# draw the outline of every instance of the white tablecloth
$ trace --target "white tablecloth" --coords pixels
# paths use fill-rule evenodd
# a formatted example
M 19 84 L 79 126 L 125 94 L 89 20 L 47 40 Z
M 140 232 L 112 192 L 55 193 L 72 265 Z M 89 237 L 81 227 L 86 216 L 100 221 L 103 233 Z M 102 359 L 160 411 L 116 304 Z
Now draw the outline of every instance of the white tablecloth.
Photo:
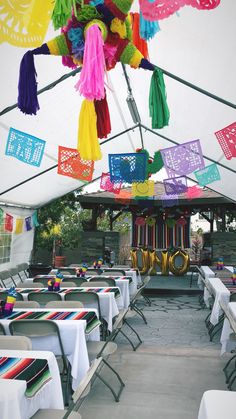
M 207 288 L 210 294 L 214 296 L 215 299 L 210 318 L 210 321 L 212 325 L 216 325 L 218 323 L 220 314 L 222 311 L 220 305 L 221 300 L 226 306 L 229 302 L 230 298 L 230 292 L 225 286 L 219 278 L 208 278 L 207 281 Z
M 226 315 L 224 322 L 220 340 L 222 346 L 221 347 L 221 354 L 230 351 L 234 349 L 236 345 L 235 341 L 231 342 L 229 341 L 230 335 L 232 332 L 236 333 L 236 302 L 230 302 L 227 307 L 228 308 L 224 310 Z
M 0 379 L 0 419 L 29 419 L 36 413 L 38 409 L 48 408 L 63 409 L 63 400 L 60 377 L 57 362 L 53 353 L 45 351 L 30 351 L 0 350 L 0 357 L 5 356 L 9 357 L 30 358 L 47 359 L 52 379 L 46 384 L 31 398 L 26 398 L 25 394 L 26 386 L 26 381 Z
M 215 390 L 209 390 L 203 394 L 200 406 L 198 415 L 198 419 L 236 419 L 236 408 L 235 410 L 236 402 L 236 392 Z
M 73 390 L 75 390 L 79 383 L 86 373 L 89 367 L 89 362 L 85 336 L 86 320 L 54 320 L 58 325 L 64 349 L 66 355 L 71 365 L 72 385 Z M 33 350 L 47 350 L 51 351 L 56 355 L 60 354 L 60 350 L 57 337 L 53 336 L 45 336 L 47 337 L 31 338 Z M 96 327 L 89 335 L 88 339 L 97 341 L 100 340 L 100 334 L 99 327 Z M 0 322 L 4 327 L 8 335 L 9 333 L 9 324 L 11 320 L 1 319 Z M 45 311 L 45 309 L 14 309 L 14 312 L 19 311 Z M 83 311 L 79 309 L 64 309 L 67 311 Z M 55 309 L 47 309 L 47 311 L 55 311 Z M 58 308 L 57 311 L 61 311 Z
M 216 277 L 215 276 L 215 272 L 208 266 L 204 266 L 204 265 L 199 268 L 201 274 L 205 279 L 210 278 Z
M 123 298 L 121 294 L 116 300 L 115 295 L 113 292 L 105 293 L 99 292 L 101 293 L 97 293 L 97 294 L 99 298 L 101 313 L 102 318 L 107 322 L 109 331 L 112 331 L 112 328 L 113 318 L 119 314 L 119 309 L 123 309 L 124 307 Z M 21 293 L 25 301 L 28 300 L 28 293 L 23 293 L 23 288 Z M 62 298 L 63 301 L 66 293 L 61 292 L 60 294 Z M 90 308 L 90 306 L 88 306 L 91 310 L 94 306 L 92 304 Z M 32 288 L 32 293 L 36 290 Z M 61 287 L 62 292 L 63 291 L 63 287 Z M 30 284 L 29 287 L 30 289 Z
M 116 286 L 120 289 L 120 291 L 122 298 L 118 297 L 120 298 L 116 299 L 117 303 L 119 309 L 128 308 L 130 303 L 130 299 L 129 280 L 127 279 L 118 279 L 116 276 L 115 281 Z M 93 279 L 99 280 L 99 276 L 95 275 L 89 275 L 89 277 L 84 279 L 86 279 L 89 283 L 89 281 L 93 281 Z M 108 279 L 111 277 L 107 277 Z M 103 279 L 100 280 L 103 281 Z

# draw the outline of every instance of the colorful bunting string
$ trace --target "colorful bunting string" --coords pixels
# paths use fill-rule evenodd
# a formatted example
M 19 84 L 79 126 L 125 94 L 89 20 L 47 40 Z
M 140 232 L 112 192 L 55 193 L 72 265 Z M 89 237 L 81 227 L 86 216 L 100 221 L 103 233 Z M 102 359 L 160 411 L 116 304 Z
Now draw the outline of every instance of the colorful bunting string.
M 195 175 L 199 185 L 202 186 L 206 186 L 206 185 L 214 182 L 221 179 L 219 171 L 217 165 L 214 163 L 205 167 L 205 168 L 194 172 Z
M 12 232 L 13 230 L 13 216 L 11 216 L 11 215 L 7 213 L 5 216 L 5 231 Z
M 199 140 L 194 140 L 189 142 L 185 143 L 172 147 L 161 150 L 162 157 L 164 162 L 165 168 L 169 177 L 184 176 L 191 173 L 195 170 L 202 169 L 205 167 L 201 146 Z
M 153 180 L 147 180 L 143 182 L 133 183 L 132 186 L 132 194 L 135 198 L 140 199 L 141 197 L 145 197 L 144 198 L 151 196 L 150 197 L 154 195 L 154 190 L 155 184 Z
M 25 218 L 25 222 L 26 230 L 29 231 L 32 229 L 31 216 Z
M 5 153 L 6 155 L 14 157 L 23 162 L 34 166 L 39 167 L 41 163 L 44 151 L 45 145 L 45 141 L 26 133 L 17 130 L 13 128 L 10 128 Z
M 37 211 L 35 211 L 32 216 L 32 223 L 34 227 L 38 227 L 39 225 L 37 213 Z
M 22 232 L 23 228 L 23 224 L 24 220 L 21 218 L 17 218 L 16 221 L 15 229 L 14 233 L 17 234 L 23 233 Z
M 235 122 L 224 128 L 219 131 L 215 132 L 215 135 L 226 157 L 229 161 L 232 157 L 236 157 L 236 122 Z
M 3 215 L 4 213 L 2 209 L 0 207 L 0 226 L 3 222 Z
M 8 213 L 5 213 L 3 209 L 1 207 L 0 209 L 0 225 L 2 225 L 4 229 L 4 231 L 16 234 L 18 234 L 32 230 L 34 227 L 38 227 L 39 225 L 38 219 L 37 216 L 37 211 L 36 211 L 30 216 L 24 218 L 22 217 L 16 216 L 16 217 Z

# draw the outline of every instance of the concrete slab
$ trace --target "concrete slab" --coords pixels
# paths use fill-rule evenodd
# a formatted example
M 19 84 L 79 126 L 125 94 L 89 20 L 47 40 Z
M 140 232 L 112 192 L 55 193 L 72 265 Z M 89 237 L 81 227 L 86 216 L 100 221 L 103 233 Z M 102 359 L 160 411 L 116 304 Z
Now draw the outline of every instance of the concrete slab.
M 122 377 L 126 385 L 124 389 L 119 403 L 115 402 L 109 390 L 100 382 L 96 380 L 88 397 L 79 410 L 84 419 L 103 419 L 107 417 L 114 419 L 122 418 L 129 419 L 140 418 L 151 419 L 155 418 L 162 419 L 197 419 L 200 402 L 203 392 L 210 389 L 226 389 L 224 377 L 222 369 L 228 359 L 220 357 L 220 346 L 218 341 L 211 343 L 205 329 L 204 319 L 208 311 L 200 309 L 197 298 L 192 296 L 183 296 L 183 297 L 163 299 L 152 299 L 152 307 L 143 307 L 149 323 L 146 327 L 140 317 L 134 316 L 129 319 L 144 341 L 137 351 L 133 352 L 130 346 L 126 344 L 122 337 L 117 340 L 118 346 L 118 351 L 110 357 L 109 361 Z M 117 385 L 114 378 L 109 371 L 104 369 L 103 374 L 113 385 Z

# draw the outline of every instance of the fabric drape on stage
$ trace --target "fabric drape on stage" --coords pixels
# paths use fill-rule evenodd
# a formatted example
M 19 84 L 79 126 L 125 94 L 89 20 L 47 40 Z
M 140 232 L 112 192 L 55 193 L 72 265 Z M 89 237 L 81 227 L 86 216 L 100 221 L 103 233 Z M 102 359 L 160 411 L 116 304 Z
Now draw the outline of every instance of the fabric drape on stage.
M 187 223 L 183 226 L 175 224 L 173 227 L 168 227 L 162 219 L 157 219 L 155 226 L 141 225 L 136 225 L 135 222 L 136 217 L 133 217 L 132 234 L 132 247 L 147 246 L 153 248 L 164 249 L 173 247 L 188 248 L 190 247 L 190 219 L 186 219 Z

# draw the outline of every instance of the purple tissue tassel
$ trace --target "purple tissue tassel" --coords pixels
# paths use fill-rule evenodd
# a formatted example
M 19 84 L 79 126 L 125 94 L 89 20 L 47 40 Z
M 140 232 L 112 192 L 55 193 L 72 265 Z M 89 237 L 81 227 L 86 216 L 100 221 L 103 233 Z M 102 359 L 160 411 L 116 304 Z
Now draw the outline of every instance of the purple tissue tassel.
M 31 51 L 26 52 L 21 60 L 19 77 L 18 88 L 18 106 L 21 111 L 26 114 L 36 114 L 39 109 L 39 105 L 37 95 L 37 84 L 36 80 L 37 74 L 35 69 L 34 60 L 34 55 L 43 54 L 45 55 L 50 54 L 47 44 L 43 44 L 42 46 Z

